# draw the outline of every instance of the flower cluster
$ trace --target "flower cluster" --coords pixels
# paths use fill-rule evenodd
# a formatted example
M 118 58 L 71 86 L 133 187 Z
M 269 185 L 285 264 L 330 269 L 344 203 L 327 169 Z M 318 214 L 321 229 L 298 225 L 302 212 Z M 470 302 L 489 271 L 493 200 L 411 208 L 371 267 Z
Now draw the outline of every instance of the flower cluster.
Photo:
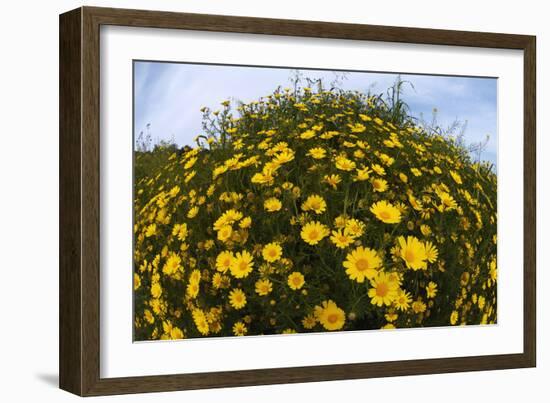
M 135 336 L 137 340 L 178 339 L 187 337 L 245 335 L 495 323 L 497 311 L 496 216 L 496 175 L 489 165 L 472 161 L 465 150 L 450 137 L 426 132 L 410 118 L 394 120 L 391 109 L 378 98 L 355 92 L 302 89 L 276 91 L 267 97 L 238 107 L 236 115 L 226 101 L 219 112 L 203 109 L 206 135 L 197 138 L 197 146 L 176 151 L 163 147 L 136 153 L 134 249 Z

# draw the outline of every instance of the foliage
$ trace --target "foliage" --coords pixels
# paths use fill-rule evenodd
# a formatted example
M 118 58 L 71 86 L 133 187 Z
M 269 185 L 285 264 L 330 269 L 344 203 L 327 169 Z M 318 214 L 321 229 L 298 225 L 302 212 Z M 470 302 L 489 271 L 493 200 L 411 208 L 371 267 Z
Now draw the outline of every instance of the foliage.
M 397 87 L 391 95 L 392 101 L 354 91 L 324 89 L 320 83 L 316 88 L 279 89 L 259 101 L 239 105 L 235 114 L 226 100 L 218 112 L 203 108 L 204 135 L 197 138 L 197 147 L 180 151 L 164 147 L 136 152 L 134 249 L 135 339 L 140 340 L 219 336 L 496 323 L 496 176 L 490 166 L 471 161 L 466 148 L 443 134 L 422 129 L 410 115 Z

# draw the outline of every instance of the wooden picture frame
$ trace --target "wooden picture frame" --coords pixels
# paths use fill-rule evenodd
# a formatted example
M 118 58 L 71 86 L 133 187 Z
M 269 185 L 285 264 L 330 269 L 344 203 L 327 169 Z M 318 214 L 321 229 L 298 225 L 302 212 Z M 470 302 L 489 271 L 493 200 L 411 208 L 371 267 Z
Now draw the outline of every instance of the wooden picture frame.
M 60 15 L 60 295 L 60 388 L 81 396 L 101 395 L 319 381 L 533 367 L 536 362 L 536 288 L 535 284 L 536 204 L 535 120 L 536 106 L 536 42 L 534 36 L 319 22 L 286 20 L 86 7 L 82 7 Z M 310 37 L 523 50 L 524 54 L 524 155 L 524 243 L 523 247 L 524 311 L 523 353 L 499 355 L 316 366 L 117 378 L 100 378 L 99 256 L 100 232 L 99 115 L 100 111 L 99 80 L 100 29 L 101 25 L 108 25 Z

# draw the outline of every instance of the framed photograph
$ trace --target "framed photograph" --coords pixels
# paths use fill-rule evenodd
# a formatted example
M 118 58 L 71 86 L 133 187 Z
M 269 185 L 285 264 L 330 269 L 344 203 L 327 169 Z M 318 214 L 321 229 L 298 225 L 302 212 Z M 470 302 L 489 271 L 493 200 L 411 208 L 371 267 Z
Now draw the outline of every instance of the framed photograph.
M 60 388 L 82 396 L 534 367 L 536 362 L 535 287 L 536 188 L 535 155 L 535 36 L 84 7 L 60 15 Z

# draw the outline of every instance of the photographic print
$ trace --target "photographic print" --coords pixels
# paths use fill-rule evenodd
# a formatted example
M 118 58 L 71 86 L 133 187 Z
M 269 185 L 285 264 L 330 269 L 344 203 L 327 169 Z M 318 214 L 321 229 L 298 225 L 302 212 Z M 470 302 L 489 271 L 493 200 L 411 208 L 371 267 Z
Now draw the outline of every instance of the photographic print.
M 497 324 L 497 78 L 485 77 L 442 76 L 384 72 L 341 71 L 146 61 L 134 61 L 133 272 L 135 341 L 214 337 L 252 336 L 318 332 L 354 331 Z

